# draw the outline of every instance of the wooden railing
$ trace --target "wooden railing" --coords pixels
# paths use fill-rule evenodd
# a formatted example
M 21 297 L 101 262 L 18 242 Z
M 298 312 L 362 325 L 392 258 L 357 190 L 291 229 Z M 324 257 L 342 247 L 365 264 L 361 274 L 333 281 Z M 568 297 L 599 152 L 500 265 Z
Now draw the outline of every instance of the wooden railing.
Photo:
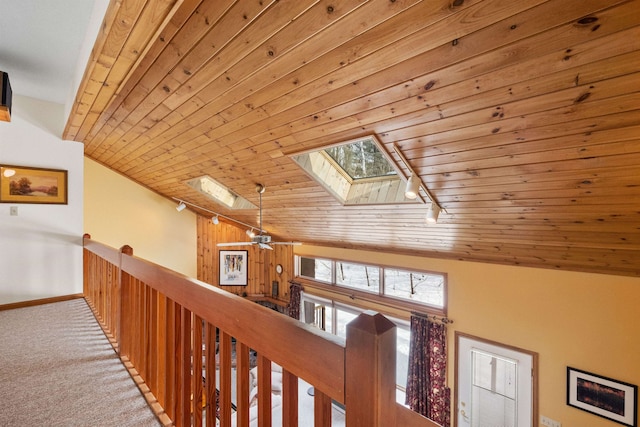
M 330 426 L 333 401 L 345 406 L 346 427 L 438 426 L 425 418 L 395 402 L 395 364 L 396 330 L 392 322 L 377 313 L 364 313 L 348 324 L 346 343 L 341 339 L 237 296 L 136 257 L 128 246 L 117 250 L 84 237 L 84 295 L 119 354 L 164 425 L 189 426 L 215 426 L 217 417 L 223 427 L 250 425 L 250 365 L 257 365 L 257 409 L 259 426 L 270 426 L 273 409 L 282 411 L 283 426 L 298 426 L 298 377 L 314 386 L 314 426 Z M 282 406 L 272 409 L 272 363 L 282 366 Z M 232 403 L 232 364 L 235 368 L 236 400 Z

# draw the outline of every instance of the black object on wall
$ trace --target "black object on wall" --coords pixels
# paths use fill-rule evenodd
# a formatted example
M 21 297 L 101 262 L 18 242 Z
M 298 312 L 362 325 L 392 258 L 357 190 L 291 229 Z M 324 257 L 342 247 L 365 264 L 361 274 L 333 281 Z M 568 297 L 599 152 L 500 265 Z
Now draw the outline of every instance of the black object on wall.
M 11 119 L 12 93 L 11 86 L 9 80 L 8 73 L 0 71 L 0 121 L 5 121 L 9 122 Z

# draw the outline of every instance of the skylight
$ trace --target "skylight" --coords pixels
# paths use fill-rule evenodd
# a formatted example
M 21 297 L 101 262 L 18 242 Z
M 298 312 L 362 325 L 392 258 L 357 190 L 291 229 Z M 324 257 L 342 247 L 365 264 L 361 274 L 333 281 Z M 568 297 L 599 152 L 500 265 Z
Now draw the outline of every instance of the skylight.
M 404 194 L 404 176 L 384 148 L 374 136 L 370 135 L 359 139 L 349 141 L 312 151 L 291 155 L 292 159 L 308 174 L 344 205 L 416 203 L 416 201 L 405 199 Z
M 386 176 L 398 174 L 397 172 L 380 150 L 372 138 L 368 137 L 354 142 L 331 147 L 324 150 L 349 176 L 353 180 Z
M 257 207 L 246 199 L 236 194 L 209 176 L 203 176 L 187 181 L 186 184 L 213 200 L 231 209 L 253 209 Z

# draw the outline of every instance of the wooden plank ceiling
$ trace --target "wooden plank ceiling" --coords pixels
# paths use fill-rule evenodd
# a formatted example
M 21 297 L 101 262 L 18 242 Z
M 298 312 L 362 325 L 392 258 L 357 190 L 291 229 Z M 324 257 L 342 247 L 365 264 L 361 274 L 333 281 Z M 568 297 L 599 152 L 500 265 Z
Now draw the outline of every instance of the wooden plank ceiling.
M 424 0 L 112 0 L 63 137 L 84 142 L 87 156 L 165 196 L 178 198 L 257 226 L 258 210 L 229 211 L 186 186 L 184 181 L 207 174 L 257 205 L 256 182 L 265 184 L 263 226 L 276 239 L 465 260 L 636 276 L 640 273 L 640 1 L 598 0 Z M 289 154 L 374 133 L 394 158 L 395 142 L 444 210 L 436 225 L 425 225 L 426 205 L 343 206 L 290 159 Z

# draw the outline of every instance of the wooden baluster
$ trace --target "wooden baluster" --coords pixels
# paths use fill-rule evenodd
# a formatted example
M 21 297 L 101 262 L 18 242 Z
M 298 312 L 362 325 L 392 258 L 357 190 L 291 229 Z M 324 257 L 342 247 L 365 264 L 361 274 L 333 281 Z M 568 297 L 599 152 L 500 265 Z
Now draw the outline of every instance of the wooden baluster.
M 237 341 L 235 346 L 236 362 L 236 413 L 237 421 L 236 425 L 239 427 L 249 427 L 249 348 L 244 344 L 238 341 Z
M 157 389 L 158 379 L 161 374 L 158 371 L 158 295 L 157 291 L 150 289 L 149 311 L 148 316 L 149 321 L 148 328 L 148 343 L 147 366 L 147 371 L 148 375 L 145 379 L 145 382 L 154 395 L 157 393 Z
M 132 350 L 130 359 L 136 367 L 140 360 L 141 347 L 140 338 L 142 319 L 141 321 L 142 312 L 141 308 L 142 304 L 142 286 L 139 280 L 135 279 L 133 287 L 134 291 L 133 298 L 133 320 L 132 335 L 133 339 Z
M 368 311 L 361 314 L 347 325 L 346 351 L 345 355 L 346 361 L 346 427 L 387 427 L 396 425 L 396 383 L 395 379 L 396 363 L 396 329 L 393 323 L 380 314 Z
M 141 290 L 142 292 L 141 297 L 140 330 L 139 341 L 140 339 L 140 360 L 139 365 L 144 372 L 143 378 L 148 377 L 149 342 L 149 333 L 150 311 L 150 307 L 151 305 L 150 300 L 151 288 L 145 283 L 141 283 Z
M 332 400 L 326 395 L 316 388 L 314 388 L 314 427 L 331 427 L 332 413 Z
M 115 333 L 118 351 L 121 356 L 120 351 L 122 344 L 123 325 L 122 327 L 123 318 L 126 318 L 125 322 L 129 322 L 129 317 L 131 314 L 130 307 L 126 307 L 128 311 L 125 316 L 123 312 L 123 308 L 125 304 L 131 304 L 130 293 L 132 276 L 122 270 L 122 259 L 123 255 L 133 256 L 133 247 L 125 245 L 120 248 L 118 256 L 118 264 L 117 268 L 118 274 L 115 291 L 117 296 L 118 302 L 116 308 L 116 314 Z M 131 348 L 129 345 L 127 352 L 131 352 Z M 126 323 L 129 328 L 131 323 Z M 124 300 L 126 294 L 126 301 L 122 301 Z
M 119 355 L 130 358 L 133 350 L 133 338 L 135 334 L 133 330 L 133 309 L 134 281 L 131 275 L 122 270 L 122 254 L 133 255 L 133 249 L 128 246 L 123 246 L 119 252 L 120 265 L 118 266 L 119 274 L 116 292 L 120 295 L 117 316 L 119 320 L 116 327 L 119 344 L 118 345 Z
M 283 390 L 282 394 L 283 402 L 283 412 L 282 417 L 283 423 L 283 427 L 298 427 L 298 377 L 289 372 L 283 368 Z
M 206 322 L 205 329 L 205 379 L 206 401 L 206 427 L 216 427 L 217 410 L 216 369 L 216 334 L 217 328 L 213 325 Z
M 219 337 L 219 361 L 220 383 L 219 397 L 220 411 L 220 427 L 231 427 L 231 403 L 232 405 L 231 388 L 232 379 L 231 376 L 231 359 L 232 349 L 231 336 L 220 330 Z
M 178 427 L 183 426 L 189 426 L 191 423 L 191 397 L 192 393 L 191 386 L 191 330 L 192 332 L 191 321 L 192 315 L 190 311 L 185 308 L 180 306 L 180 319 L 178 349 L 177 372 L 178 378 L 177 385 L 178 411 L 176 419 L 176 424 Z
M 271 401 L 272 379 L 272 364 L 270 360 L 258 353 L 257 365 L 258 369 L 258 427 L 271 427 L 272 423 L 272 410 Z
M 166 319 L 167 317 L 166 328 L 166 351 L 165 355 L 166 361 L 165 384 L 165 394 L 166 398 L 164 408 L 167 414 L 172 420 L 176 419 L 176 413 L 175 409 L 176 405 L 176 377 L 175 373 L 176 369 L 176 352 L 177 348 L 176 319 L 176 303 L 167 297 Z
M 93 256 L 93 254 L 85 248 L 83 248 L 83 293 L 85 298 L 90 297 L 90 284 L 92 283 L 91 278 L 92 269 L 90 267 Z M 86 246 L 87 241 L 91 238 L 90 234 L 85 233 L 83 236 L 83 246 Z
M 192 425 L 195 427 L 201 427 L 203 419 L 202 417 L 203 409 L 203 366 L 203 321 L 201 317 L 194 315 L 193 332 L 193 368 L 192 383 L 193 397 L 192 401 L 193 411 L 193 421 Z
M 168 346 L 167 341 L 167 325 L 168 321 L 167 316 L 167 306 L 168 302 L 166 297 L 158 292 L 157 319 L 158 324 L 157 329 L 157 344 L 156 348 L 157 368 L 156 372 L 157 378 L 155 389 L 153 392 L 161 406 L 164 408 L 167 400 L 166 388 L 167 386 L 166 380 L 167 364 L 167 350 Z

